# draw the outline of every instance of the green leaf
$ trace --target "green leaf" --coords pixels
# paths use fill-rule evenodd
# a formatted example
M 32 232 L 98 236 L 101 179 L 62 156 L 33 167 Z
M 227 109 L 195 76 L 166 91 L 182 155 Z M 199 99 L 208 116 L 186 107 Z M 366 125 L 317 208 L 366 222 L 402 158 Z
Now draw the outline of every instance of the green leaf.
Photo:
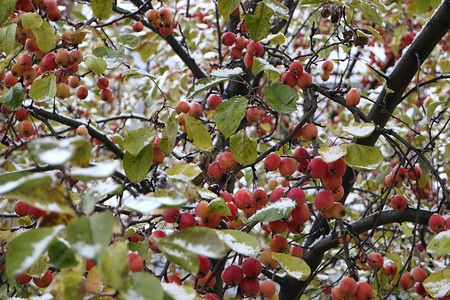
M 123 62 L 125 58 L 124 51 L 126 51 L 122 48 L 116 49 L 102 47 L 98 47 L 94 49 L 93 53 L 97 58 L 101 58 L 106 64 L 106 68 L 109 69 L 114 69 L 120 66 Z M 101 60 L 99 64 L 102 64 Z
M 125 292 L 121 293 L 122 298 L 126 300 L 134 300 L 138 299 L 147 300 L 163 300 L 164 296 L 164 291 L 162 288 L 160 280 L 155 276 L 145 272 L 133 272 L 130 276 L 130 281 L 131 285 L 129 289 Z
M 231 212 L 229 208 L 226 204 L 225 200 L 221 198 L 216 198 L 210 202 L 208 206 L 208 210 L 211 212 L 216 213 L 221 216 L 231 216 Z
M 178 132 L 178 125 L 177 118 L 173 116 L 171 116 L 168 120 L 165 127 L 163 128 L 162 133 L 162 137 L 159 144 L 160 149 L 162 150 L 165 155 L 170 155 L 172 152 L 175 145 Z
M 310 268 L 303 259 L 286 254 L 280 253 L 272 252 L 272 258 L 276 260 L 280 265 L 283 270 L 290 276 L 298 280 L 304 280 L 308 278 L 311 272 Z
M 279 17 L 284 19 L 288 19 L 289 17 L 289 9 L 285 6 L 275 0 L 263 0 L 263 1 L 266 5 L 269 8 Z
M 193 139 L 193 145 L 203 150 L 210 151 L 214 148 L 212 144 L 212 139 L 210 135 L 206 129 L 200 121 L 188 115 L 184 115 L 186 129 L 189 139 Z
M 142 240 L 144 241 L 136 242 L 131 242 L 127 244 L 129 250 L 133 252 L 137 252 L 142 259 L 144 259 L 147 257 L 149 249 L 149 244 L 147 240 Z
M 151 144 L 150 144 L 145 147 L 135 156 L 128 152 L 125 152 L 123 161 L 123 165 L 125 173 L 130 180 L 136 183 L 142 181 L 146 176 L 152 164 L 153 156 L 153 148 Z
M 36 38 L 37 44 L 40 50 L 45 53 L 48 52 L 53 49 L 56 45 L 57 41 L 57 37 L 55 28 L 52 27 L 47 21 L 43 20 L 41 26 L 37 28 L 32 30 Z
M 117 39 L 118 42 L 122 44 L 127 45 L 132 49 L 136 49 L 140 44 L 140 38 L 132 34 L 126 34 L 124 35 L 120 35 Z
M 98 262 L 104 252 L 110 241 L 110 238 L 112 234 L 113 224 L 113 214 L 108 210 L 103 212 L 94 214 L 88 217 L 81 217 L 74 220 L 69 223 L 66 230 L 67 234 L 67 239 L 73 248 L 80 256 Z
M 56 80 L 56 76 L 54 74 L 46 76 L 43 74 L 36 78 L 32 84 L 29 93 L 29 95 L 32 99 L 37 100 L 46 100 L 55 97 L 57 89 Z
M 126 80 L 131 77 L 134 76 L 138 75 L 148 77 L 156 81 L 157 77 L 145 71 L 138 69 L 129 69 L 122 73 L 122 79 L 125 80 Z
M 70 163 L 75 166 L 85 167 L 89 166 L 90 158 L 91 160 L 91 154 L 92 146 L 87 139 L 83 138 L 77 138 L 72 141 L 72 145 L 74 146 L 74 155 L 70 158 Z
M 16 0 L 0 0 L 0 25 L 2 25 L 10 16 L 14 11 L 16 2 Z
M 279 83 L 274 83 L 264 88 L 264 92 L 267 103 L 271 105 L 273 109 L 281 113 L 291 113 L 296 111 L 297 103 L 296 103 L 299 98 L 298 94 L 290 87 L 287 85 Z
M 430 8 L 430 0 L 412 0 L 413 6 L 414 6 L 415 12 L 424 13 L 428 12 L 428 11 Z
M 173 263 L 178 265 L 182 268 L 193 274 L 197 274 L 199 270 L 199 260 L 197 254 L 191 251 L 186 250 L 186 249 L 175 244 L 170 244 L 159 248 L 167 259 Z
M 264 71 L 270 81 L 276 81 L 279 77 L 281 73 L 281 71 L 262 58 L 257 57 L 253 57 L 253 61 L 252 72 L 255 76 L 259 73 L 263 71 Z
M 126 151 L 135 156 L 145 147 L 153 142 L 155 138 L 156 134 L 155 130 L 151 127 L 145 127 L 139 129 L 130 131 L 126 136 L 123 143 L 123 146 Z
M 446 296 L 450 295 L 450 269 L 444 269 L 433 273 L 428 276 L 423 283 L 425 290 L 434 298 L 442 298 Z
M 371 26 L 367 26 L 366 29 L 370 31 L 378 40 L 379 43 L 383 43 L 384 41 L 384 40 L 380 34 L 376 29 Z
M 241 1 L 242 0 L 218 0 L 218 7 L 221 14 L 225 19 L 228 19 L 229 18 L 229 14 L 235 10 L 239 5 Z
M 53 241 L 49 244 L 48 253 L 50 259 L 50 263 L 54 265 L 56 268 L 61 269 L 76 266 L 78 263 L 75 257 L 73 250 L 66 245 L 66 243 L 61 240 L 57 239 L 53 239 Z
M 15 40 L 17 25 L 18 24 L 14 23 L 2 28 L 0 28 L 0 52 L 3 51 L 7 55 L 11 54 L 13 52 L 15 45 Z M 1 19 L 1 14 L 2 8 L 0 8 L 0 17 Z M 1 1 L 6 1 L 4 0 L 0 0 Z
M 334 146 L 326 148 L 319 148 L 318 151 L 320 154 L 324 162 L 329 163 L 333 162 L 346 155 L 347 153 L 347 147 L 344 145 L 340 145 L 338 146 Z
M 240 96 L 234 96 L 228 100 L 223 102 L 218 105 L 214 113 L 214 116 L 217 126 L 224 136 L 227 138 L 234 134 L 236 130 L 239 126 L 242 120 L 245 116 L 248 100 L 247 98 Z
M 52 184 L 53 180 L 49 174 L 41 173 L 29 173 L 21 171 L 17 172 L 6 173 L 0 176 L 0 195 L 6 194 L 8 193 L 26 190 L 35 187 Z
M 43 20 L 40 16 L 39 14 L 31 12 L 32 13 L 22 13 L 20 16 L 20 17 L 22 21 L 22 26 L 26 29 L 35 29 L 39 28 L 42 24 Z
M 85 59 L 85 63 L 87 67 L 97 75 L 99 76 L 106 70 L 107 66 L 106 62 L 101 58 L 98 58 L 91 55 L 88 55 Z
M 129 271 L 129 267 L 128 250 L 127 245 L 123 242 L 119 241 L 114 243 L 106 249 L 106 251 L 101 260 L 100 265 L 100 269 L 103 281 L 109 286 L 115 289 L 121 290 L 125 290 L 127 283 L 127 279 Z
M 88 215 L 94 211 L 95 206 L 96 202 L 108 194 L 112 193 L 116 194 L 121 191 L 120 190 L 120 185 L 99 184 L 98 186 L 95 186 L 89 189 L 83 196 L 81 200 L 81 208 L 84 214 Z
M 260 222 L 266 222 L 279 220 L 288 217 L 289 213 L 295 208 L 295 202 L 291 199 L 286 198 L 282 198 L 275 202 L 270 203 L 265 207 L 257 211 L 254 215 L 248 219 L 252 221 L 254 220 Z
M 395 265 L 400 266 L 404 263 L 403 262 L 400 256 L 396 253 L 394 253 L 386 252 L 385 255 L 387 257 L 391 260 L 392 260 L 392 261 Z
M 202 91 L 210 88 L 214 86 L 223 81 L 227 80 L 227 77 L 214 77 L 210 78 L 203 78 L 196 82 L 189 90 L 186 96 L 187 98 L 191 98 L 197 94 Z
M 286 39 L 283 33 L 278 33 L 276 34 L 270 34 L 264 39 L 260 42 L 265 44 L 268 43 L 272 44 L 281 45 L 285 43 Z M 282 72 L 279 69 L 280 73 Z
M 358 7 L 367 18 L 375 23 L 381 27 L 383 27 L 383 21 L 380 13 L 372 6 L 371 5 L 361 1 L 355 1 L 355 6 Z
M 131 196 L 124 199 L 124 205 L 129 208 L 139 212 L 143 214 L 152 214 L 156 209 L 161 208 L 177 208 L 182 206 L 186 204 L 187 200 L 179 195 L 174 196 L 164 195 L 159 195 L 159 193 L 154 193 L 152 194 L 147 194 L 147 196 L 139 196 L 135 198 Z
M 445 255 L 449 253 L 450 253 L 450 230 L 446 230 L 441 232 L 434 236 L 427 246 L 427 251 L 433 252 L 436 255 Z
M 221 258 L 226 254 L 224 243 L 219 238 L 216 233 L 217 230 L 206 227 L 191 227 L 174 233 L 174 234 L 161 238 L 152 240 L 157 244 L 159 249 L 164 250 L 168 247 L 178 246 L 185 250 L 201 255 L 212 258 Z
M 406 238 L 408 238 L 412 236 L 412 227 L 411 229 L 408 225 L 408 222 L 402 222 L 404 223 L 400 223 L 399 226 L 404 234 Z
M 15 111 L 21 108 L 22 107 L 22 103 L 24 99 L 23 89 L 22 85 L 19 81 L 7 91 L 4 95 L 1 102 L 5 105 L 5 107 L 13 111 Z
M 254 235 L 240 231 L 236 230 L 221 230 L 216 232 L 219 237 L 230 249 L 246 256 L 255 257 L 259 254 L 261 250 L 261 246 L 259 241 Z
M 52 296 L 56 299 L 65 299 L 82 300 L 85 292 L 84 280 L 82 271 L 78 270 L 70 269 L 68 270 L 63 270 L 59 272 L 57 277 L 52 282 Z
M 19 235 L 7 244 L 6 259 L 6 273 L 8 277 L 12 277 L 24 272 L 35 263 L 53 239 L 64 227 L 63 225 L 52 227 L 43 227 L 26 231 Z
M 273 10 L 266 5 L 265 2 L 259 2 L 254 13 L 255 14 L 247 14 L 245 17 L 245 25 L 248 32 L 254 41 L 259 41 L 267 37 L 269 33 L 271 25 L 269 21 L 273 14 Z
M 110 16 L 112 12 L 113 6 L 113 0 L 92 0 L 92 8 L 94 16 L 99 19 L 108 19 Z
M 178 182 L 189 182 L 200 174 L 203 171 L 197 165 L 189 163 L 181 163 L 183 164 L 178 164 L 172 167 L 168 170 L 167 171 L 167 177 L 173 181 Z
M 233 157 L 240 163 L 244 165 L 253 163 L 256 159 L 258 154 L 257 153 L 257 141 L 246 136 L 244 128 L 237 133 L 230 137 L 230 149 Z
M 382 161 L 383 160 L 383 156 L 380 149 L 376 147 L 361 145 L 352 143 L 346 145 L 347 149 L 347 154 L 343 158 L 347 165 L 359 171 L 364 172 L 371 171 L 377 168 Z
M 341 129 L 345 132 L 355 137 L 356 137 L 360 138 L 369 136 L 375 129 L 375 125 L 371 123 L 352 123 L 347 126 L 345 126 Z
M 438 101 L 434 101 L 436 102 L 433 102 L 427 107 L 426 112 L 427 117 L 427 121 L 430 122 L 434 115 L 435 111 L 439 105 L 443 104 L 445 104 Z

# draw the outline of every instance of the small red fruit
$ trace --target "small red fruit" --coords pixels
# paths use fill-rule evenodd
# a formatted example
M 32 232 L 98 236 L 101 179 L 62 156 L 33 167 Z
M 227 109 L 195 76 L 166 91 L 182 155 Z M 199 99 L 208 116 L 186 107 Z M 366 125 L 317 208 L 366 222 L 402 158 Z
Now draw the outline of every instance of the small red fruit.
M 346 103 L 350 106 L 357 106 L 360 102 L 360 93 L 357 89 L 353 88 L 347 92 L 346 99 Z
M 53 278 L 52 274 L 50 270 L 47 270 L 47 271 L 42 278 L 38 279 L 39 278 L 33 278 L 33 280 L 34 284 L 40 288 L 45 288 L 49 286 L 53 279 Z
M 236 37 L 236 35 L 232 32 L 225 32 L 222 36 L 222 43 L 226 46 L 231 46 L 235 43 Z
M 391 200 L 391 205 L 394 210 L 399 211 L 403 211 L 407 206 L 407 202 L 402 196 L 398 195 L 395 195 Z
M 87 98 L 88 94 L 88 90 L 85 86 L 81 86 L 77 88 L 76 93 L 77 97 L 82 100 Z
M 144 26 L 142 22 L 138 21 L 139 22 L 135 22 L 132 27 L 133 31 L 136 32 L 141 32 L 144 28 Z
M 128 254 L 129 263 L 129 267 L 131 272 L 138 272 L 143 271 L 143 261 L 141 257 L 136 253 L 133 252 Z
M 261 263 L 256 259 L 251 257 L 244 260 L 241 266 L 242 271 L 246 276 L 251 278 L 255 278 L 261 273 L 262 269 Z

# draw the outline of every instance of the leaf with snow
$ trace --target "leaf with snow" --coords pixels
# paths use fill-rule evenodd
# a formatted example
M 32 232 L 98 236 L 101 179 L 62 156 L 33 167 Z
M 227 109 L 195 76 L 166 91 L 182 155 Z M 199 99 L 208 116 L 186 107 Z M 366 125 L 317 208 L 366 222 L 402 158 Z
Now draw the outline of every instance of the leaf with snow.
M 95 179 L 100 179 L 109 178 L 118 169 L 120 165 L 120 161 L 116 160 L 117 161 L 111 160 L 113 161 L 102 162 L 96 163 L 91 166 L 85 168 L 81 168 L 75 167 L 70 170 L 70 176 L 79 180 L 85 181 L 89 181 Z
M 160 249 L 166 258 L 173 263 L 178 265 L 185 270 L 193 274 L 197 274 L 199 270 L 199 260 L 197 254 L 194 253 L 174 244 L 170 244 L 160 248 Z
M 212 76 L 219 77 L 229 77 L 243 74 L 244 72 L 242 68 L 240 67 L 236 67 L 238 68 L 228 69 L 217 69 L 212 71 L 210 75 Z
M 266 5 L 268 7 L 279 17 L 284 19 L 288 19 L 289 13 L 289 9 L 285 6 L 275 0 L 263 0 L 263 1 Z
M 446 296 L 450 295 L 450 269 L 445 269 L 433 273 L 428 276 L 423 283 L 425 290 L 434 298 L 442 298 Z
M 164 251 L 173 247 L 173 245 L 177 245 L 183 249 L 205 256 L 212 258 L 221 258 L 226 254 L 224 243 L 219 238 L 216 233 L 216 230 L 205 227 L 192 227 L 190 228 L 184 229 L 171 235 L 164 237 L 154 241 L 161 250 Z
M 250 221 L 266 222 L 279 220 L 288 217 L 289 213 L 295 208 L 295 201 L 289 198 L 282 198 L 277 201 L 271 203 L 265 207 L 257 211 L 254 215 L 250 217 Z
M 108 209 L 107 211 L 95 214 L 91 216 L 78 218 L 69 223 L 66 230 L 67 234 L 67 239 L 73 248 L 80 256 L 97 262 L 104 252 L 110 241 L 110 238 L 112 234 L 113 224 L 113 215 Z
M 275 67 L 265 60 L 259 57 L 254 57 L 253 60 L 252 72 L 255 76 L 259 73 L 263 71 L 264 71 L 266 75 L 270 81 L 276 81 L 279 77 L 281 73 L 281 71 Z
M 50 243 L 64 227 L 62 224 L 54 227 L 45 227 L 29 230 L 19 235 L 7 244 L 6 258 L 5 262 L 6 266 L 6 272 L 9 277 L 12 277 L 24 272 L 33 265 L 46 249 Z
M 169 208 L 177 208 L 182 206 L 186 204 L 187 200 L 181 197 L 159 196 L 151 195 L 153 194 L 147 194 L 149 195 L 136 197 L 131 196 L 124 198 L 123 202 L 125 206 L 129 208 L 139 212 L 143 214 L 149 214 L 153 213 L 157 209 L 162 207 Z
M 197 297 L 197 293 L 192 287 L 184 285 L 179 285 L 175 283 L 163 283 L 165 282 L 161 283 L 162 287 L 168 296 L 172 297 L 175 300 L 200 300 L 202 299 Z
M 43 173 L 29 173 L 21 171 L 17 172 L 6 173 L 0 176 L 0 195 L 13 192 L 20 191 L 44 185 L 50 185 L 53 181 L 51 176 L 47 174 Z
M 375 125 L 371 123 L 352 123 L 347 126 L 344 126 L 342 130 L 347 133 L 355 137 L 356 137 L 360 138 L 369 136 L 375 129 Z
M 145 272 L 133 272 L 130 276 L 130 287 L 126 292 L 122 292 L 121 295 L 124 300 L 137 300 L 135 299 L 144 300 L 164 300 L 164 292 L 162 288 L 160 280 L 155 276 Z
M 57 140 L 47 137 L 48 138 L 36 139 L 31 141 L 28 145 L 28 149 L 30 153 L 31 158 L 39 165 L 61 165 L 65 163 L 71 159 L 74 153 L 75 149 L 73 145 L 71 139 Z
M 136 75 L 148 77 L 156 81 L 157 77 L 143 70 L 137 69 L 129 69 L 122 73 L 122 77 L 120 77 L 124 80 L 128 80 L 127 79 L 133 76 L 138 76 Z
M 173 181 L 180 182 L 189 182 L 200 174 L 203 171 L 197 165 L 189 163 L 182 163 L 184 164 L 179 164 L 172 167 L 168 170 L 167 171 L 167 177 Z
M 450 230 L 446 230 L 441 232 L 434 236 L 427 246 L 427 251 L 433 252 L 436 255 L 445 255 L 449 253 L 450 253 Z
M 220 198 L 216 198 L 209 203 L 208 208 L 209 211 L 214 213 L 214 212 L 220 215 L 221 216 L 231 216 L 231 212 L 229 208 L 226 204 L 224 199 Z
M 346 155 L 347 153 L 347 149 L 345 145 L 340 145 L 338 146 L 334 146 L 326 148 L 319 148 L 318 151 L 320 154 L 324 162 L 329 163 L 333 162 Z
M 216 77 L 212 78 L 203 78 L 196 82 L 189 90 L 186 96 L 187 98 L 191 98 L 197 94 L 202 91 L 210 88 L 214 86 L 223 81 L 227 80 L 227 77 Z
M 274 43 L 278 45 L 281 45 L 285 43 L 286 39 L 284 35 L 285 34 L 279 33 L 275 34 L 269 34 L 265 39 L 261 40 L 261 43 L 265 44 L 270 43 Z M 281 71 L 280 72 L 281 74 Z
M 217 233 L 219 237 L 230 249 L 246 256 L 255 257 L 259 254 L 261 250 L 261 246 L 257 238 L 251 234 L 236 230 L 218 230 Z
M 81 200 L 81 208 L 84 214 L 89 215 L 94 210 L 96 202 L 106 195 L 112 193 L 116 194 L 120 192 L 120 185 L 116 184 L 100 184 L 91 188 L 85 193 Z
M 298 280 L 304 280 L 310 276 L 311 270 L 307 263 L 303 259 L 286 254 L 280 253 L 272 252 L 272 258 L 276 260 L 280 265 L 283 270 L 290 276 Z

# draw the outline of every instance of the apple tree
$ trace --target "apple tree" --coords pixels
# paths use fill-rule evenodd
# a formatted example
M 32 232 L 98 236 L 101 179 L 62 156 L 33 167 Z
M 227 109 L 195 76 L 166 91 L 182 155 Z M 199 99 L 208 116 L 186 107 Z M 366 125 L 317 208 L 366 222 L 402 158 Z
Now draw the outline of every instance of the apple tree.
M 272 0 L 124 1 L 102 0 L 0 0 L 0 171 L 0 298 L 82 299 L 450 299 L 450 203 L 448 181 L 450 173 L 449 129 L 450 71 L 449 55 L 450 0 L 381 0 L 371 1 L 337 0 Z

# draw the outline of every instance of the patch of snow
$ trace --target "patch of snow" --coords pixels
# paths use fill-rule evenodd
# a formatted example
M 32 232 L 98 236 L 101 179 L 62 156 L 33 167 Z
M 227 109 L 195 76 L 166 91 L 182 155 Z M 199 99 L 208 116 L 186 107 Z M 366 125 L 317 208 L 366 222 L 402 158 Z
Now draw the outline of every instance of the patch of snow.
M 220 258 L 222 257 L 221 253 L 218 253 L 218 251 L 214 249 L 214 245 L 196 244 L 191 243 L 183 239 L 178 238 L 174 238 L 172 242 L 172 243 L 181 247 L 185 249 L 193 252 L 200 255 L 206 256 L 212 258 Z
M 235 75 L 238 75 L 243 73 L 243 69 L 240 67 L 236 67 L 238 68 L 230 69 L 220 69 L 212 71 L 210 75 L 212 76 L 221 77 L 227 77 Z
M 41 161 L 50 165 L 61 165 L 68 161 L 71 158 L 73 154 L 73 148 L 66 149 L 60 148 L 57 148 L 53 149 L 47 150 L 39 154 L 39 158 Z
M 433 238 L 436 240 L 446 238 L 450 238 L 450 230 L 445 230 L 447 231 L 443 231 L 438 234 Z
M 116 160 L 117 161 L 112 161 L 105 163 L 98 163 L 95 165 L 91 167 L 85 168 L 73 168 L 70 172 L 71 176 L 83 176 L 95 178 L 103 178 L 111 176 L 118 168 L 120 164 L 120 162 Z
M 72 248 L 76 249 L 77 253 L 83 257 L 84 257 L 91 260 L 95 259 L 101 252 L 103 248 L 102 249 L 102 245 L 98 244 L 91 245 L 81 241 L 72 244 Z
M 239 243 L 233 236 L 229 234 L 225 234 L 218 232 L 219 236 L 225 243 L 225 244 L 233 250 L 241 254 L 248 256 L 256 256 L 259 252 L 260 249 L 255 248 L 248 245 L 244 243 Z
M 195 293 L 190 293 L 182 286 L 175 283 L 162 283 L 162 288 L 163 286 L 164 291 L 176 300 L 193 300 L 197 297 Z

